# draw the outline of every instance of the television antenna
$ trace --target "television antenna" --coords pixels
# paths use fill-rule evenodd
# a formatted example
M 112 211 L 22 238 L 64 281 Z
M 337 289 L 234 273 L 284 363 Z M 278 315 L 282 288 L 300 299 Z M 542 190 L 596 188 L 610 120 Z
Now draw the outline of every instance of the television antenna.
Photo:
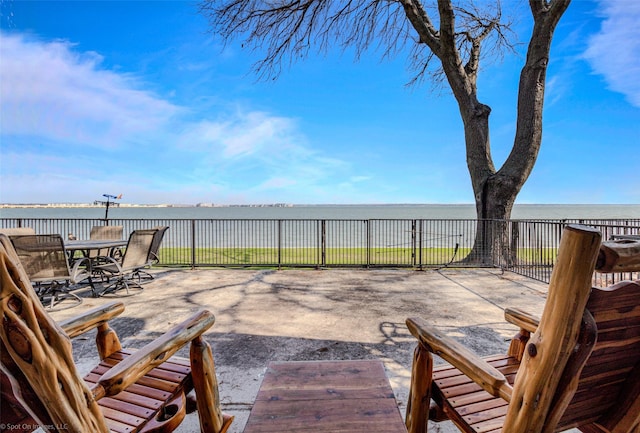
M 105 213 L 105 218 L 103 219 L 107 220 L 108 218 L 108 213 L 110 205 L 114 206 L 119 207 L 119 203 L 112 202 L 111 200 L 118 200 L 122 198 L 122 194 L 119 194 L 118 196 L 106 194 L 103 194 L 103 197 L 106 197 L 106 201 L 102 200 L 98 200 L 94 201 L 94 204 L 98 205 L 102 205 L 106 206 Z

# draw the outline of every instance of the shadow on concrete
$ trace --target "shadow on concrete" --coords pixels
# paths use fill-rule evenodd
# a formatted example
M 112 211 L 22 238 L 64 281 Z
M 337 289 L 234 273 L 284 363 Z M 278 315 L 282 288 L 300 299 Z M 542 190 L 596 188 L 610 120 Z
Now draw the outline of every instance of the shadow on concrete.
M 109 322 L 118 334 L 123 347 L 138 348 L 160 336 L 202 307 L 216 314 L 216 323 L 204 337 L 212 345 L 220 387 L 223 409 L 237 416 L 230 433 L 241 433 L 268 364 L 272 361 L 379 359 L 383 361 L 402 414 L 406 407 L 415 339 L 409 333 L 404 322 L 408 317 L 422 317 L 431 325 L 457 340 L 481 356 L 505 352 L 516 329 L 503 320 L 503 307 L 517 306 L 537 315 L 544 305 L 545 285 L 494 270 L 445 270 L 430 272 L 416 272 L 409 270 L 239 270 L 216 269 L 212 270 L 163 270 L 154 272 L 155 279 L 144 285 L 144 290 L 136 296 L 119 298 L 126 306 L 123 315 Z M 74 355 L 79 365 L 92 367 L 98 362 L 93 332 L 73 341 Z M 90 298 L 89 292 L 83 292 L 83 305 L 51 315 L 57 320 L 62 320 L 115 299 Z M 197 420 L 177 431 L 181 433 L 197 432 Z M 187 358 L 189 348 L 185 347 L 178 354 Z M 432 431 L 456 431 L 438 427 Z

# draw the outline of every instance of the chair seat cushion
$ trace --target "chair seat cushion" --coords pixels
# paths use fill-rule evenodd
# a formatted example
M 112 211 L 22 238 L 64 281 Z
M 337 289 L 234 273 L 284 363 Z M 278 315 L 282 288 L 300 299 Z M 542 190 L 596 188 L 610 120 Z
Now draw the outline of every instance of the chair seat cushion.
M 188 394 L 193 388 L 190 363 L 188 359 L 174 356 L 159 366 L 151 370 L 134 384 L 116 395 L 100 399 L 98 403 L 102 408 L 108 426 L 112 432 L 124 433 L 140 431 L 146 421 L 162 410 L 166 404 L 174 400 L 176 396 Z M 84 379 L 90 386 L 97 383 L 103 374 L 133 353 L 131 349 L 118 351 L 100 362 Z
M 451 420 L 467 432 L 488 433 L 495 433 L 500 432 L 507 412 L 508 403 L 501 398 L 493 396 L 476 384 L 459 370 L 448 364 L 435 366 L 433 374 L 432 395 L 433 399 Z M 503 373 L 510 384 L 514 383 L 519 364 L 518 359 L 504 355 L 482 358 Z

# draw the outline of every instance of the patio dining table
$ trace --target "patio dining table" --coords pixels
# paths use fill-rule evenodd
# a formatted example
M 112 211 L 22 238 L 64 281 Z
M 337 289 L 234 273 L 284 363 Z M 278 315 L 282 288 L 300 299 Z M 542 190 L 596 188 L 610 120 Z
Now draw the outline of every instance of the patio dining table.
M 82 257 L 87 258 L 90 260 L 89 266 L 93 266 L 95 261 L 100 261 L 105 256 L 114 257 L 114 253 L 120 248 L 127 245 L 127 240 L 99 239 L 95 239 L 91 240 L 65 240 L 65 248 L 68 254 L 70 265 L 74 262 L 76 250 L 82 252 Z M 97 251 L 97 253 L 92 255 L 89 251 Z M 103 252 L 108 252 L 108 254 L 104 254 Z
M 87 257 L 90 250 L 112 249 L 125 246 L 127 244 L 127 240 L 101 240 L 66 240 L 64 244 L 67 251 L 73 255 L 76 251 L 81 251 Z
M 93 277 L 93 269 L 96 260 L 101 260 L 98 256 L 91 257 L 89 252 L 94 250 L 98 251 L 105 250 L 109 250 L 109 256 L 113 256 L 113 251 L 116 249 L 127 245 L 128 240 L 122 240 L 95 239 L 93 240 L 64 240 L 65 249 L 67 252 L 70 265 L 74 260 L 75 252 L 80 251 L 87 262 L 87 270 Z M 98 296 L 92 277 L 89 277 L 88 281 L 91 287 L 94 298 Z

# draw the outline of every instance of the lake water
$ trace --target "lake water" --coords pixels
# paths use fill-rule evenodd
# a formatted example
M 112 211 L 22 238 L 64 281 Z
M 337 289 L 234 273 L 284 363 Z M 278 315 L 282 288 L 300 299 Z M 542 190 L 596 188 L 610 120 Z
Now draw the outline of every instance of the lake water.
M 476 219 L 475 206 L 471 204 L 409 204 L 407 205 L 295 205 L 290 207 L 260 206 L 198 207 L 110 207 L 109 218 L 118 219 Z M 588 205 L 523 204 L 515 206 L 512 215 L 513 219 L 640 219 L 640 205 L 604 205 L 600 204 Z M 104 218 L 105 212 L 104 207 L 48 207 L 44 208 L 0 208 L 0 218 L 58 218 L 85 219 Z

